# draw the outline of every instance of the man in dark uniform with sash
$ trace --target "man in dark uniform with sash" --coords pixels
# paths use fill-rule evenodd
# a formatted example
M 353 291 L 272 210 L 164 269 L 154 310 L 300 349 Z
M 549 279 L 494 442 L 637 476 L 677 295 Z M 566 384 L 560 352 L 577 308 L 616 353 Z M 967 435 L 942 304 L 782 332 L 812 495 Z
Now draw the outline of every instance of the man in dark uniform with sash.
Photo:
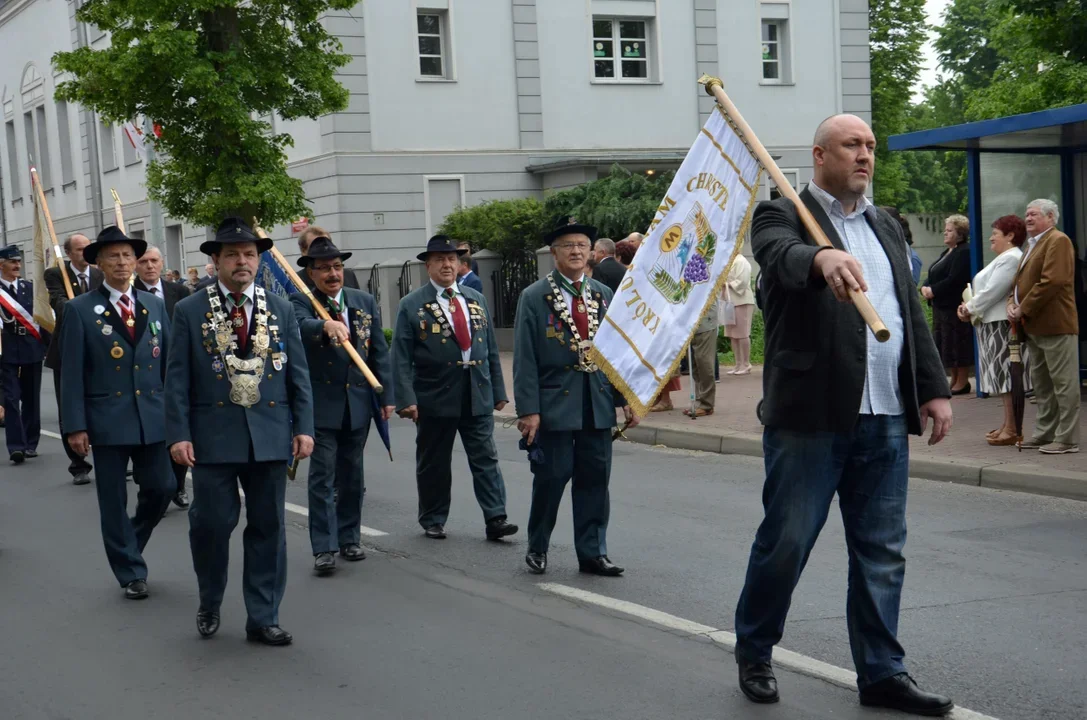
M 350 343 L 369 367 L 385 390 L 376 405 L 387 421 L 394 410 L 388 348 L 377 303 L 368 292 L 344 287 L 344 263 L 352 253 L 339 251 L 328 237 L 313 238 L 307 254 L 297 261 L 314 284 L 313 296 L 327 307 L 331 320 L 318 319 L 307 295 L 298 292 L 291 297 L 310 368 L 314 407 L 315 442 L 309 468 L 309 531 L 317 574 L 326 575 L 335 571 L 335 552 L 350 562 L 366 558 L 360 544 L 361 510 L 364 496 L 363 453 L 375 405 L 370 384 L 341 346 Z M 334 500 L 334 487 L 340 490 Z
M 457 285 L 458 257 L 461 253 L 446 235 L 431 237 L 426 250 L 417 257 L 425 263 L 431 281 L 400 300 L 393 341 L 394 378 L 398 413 L 417 422 L 417 482 L 419 497 L 419 522 L 428 538 L 443 539 L 451 501 L 451 456 L 454 439 L 459 431 L 471 470 L 475 494 L 484 515 L 486 538 L 494 540 L 517 533 L 518 527 L 506 522 L 505 489 L 493 437 L 494 411 L 503 409 L 507 403 L 498 350 L 485 299 L 479 292 Z
M 21 464 L 25 458 L 36 458 L 40 432 L 40 391 L 43 356 L 51 335 L 38 326 L 33 317 L 34 289 L 31 281 L 20 279 L 22 259 L 18 246 L 10 245 L 0 250 L 0 319 L 2 323 L 2 344 L 0 362 L 0 382 L 2 386 L 5 421 L 6 444 L 10 459 L 15 464 Z
M 52 266 L 44 270 L 43 277 L 54 313 L 55 321 L 53 336 L 46 353 L 44 365 L 52 370 L 55 393 L 59 416 L 62 403 L 61 390 L 61 364 L 60 342 L 63 335 L 62 328 L 63 314 L 68 298 L 60 268 Z M 103 282 L 103 271 L 90 265 L 84 257 L 83 251 L 91 242 L 86 236 L 75 232 L 64 241 L 63 248 L 69 260 L 63 265 L 75 297 L 99 288 Z M 92 467 L 86 458 L 76 453 L 67 441 L 67 434 L 61 419 L 60 426 L 61 441 L 69 460 L 69 472 L 72 476 L 74 485 L 89 484 Z
M 525 561 L 534 574 L 546 572 L 549 542 L 566 484 L 571 481 L 575 546 L 581 572 L 618 577 L 625 569 L 612 563 L 607 555 L 606 534 L 610 508 L 608 487 L 612 453 L 612 431 L 616 418 L 615 407 L 622 407 L 629 427 L 638 424 L 629 406 L 587 355 L 613 293 L 608 287 L 585 276 L 584 270 L 597 235 L 596 228 L 564 220 L 547 237 L 557 269 L 524 290 L 518 303 L 515 323 L 514 390 L 519 429 L 533 451 L 531 466 L 534 477 L 528 530 L 529 546 Z
M 230 536 L 240 517 L 239 483 L 245 495 L 247 525 L 244 535 L 243 594 L 247 611 L 246 639 L 270 645 L 288 645 L 293 637 L 278 625 L 278 610 L 286 584 L 285 492 L 288 459 L 308 457 L 313 447 L 313 407 L 307 363 L 291 303 L 253 284 L 261 253 L 272 247 L 272 240 L 258 237 L 241 219 L 231 217 L 220 223 L 214 240 L 203 243 L 199 249 L 214 260 L 218 280 L 177 304 L 174 313 L 174 334 L 167 372 L 169 399 L 166 416 L 167 436 L 173 460 L 193 469 L 193 496 L 189 512 L 191 552 L 201 594 L 196 626 L 202 637 L 211 637 L 219 630 L 221 602 L 226 589 Z
M 146 249 L 145 241 L 127 238 L 117 227 L 109 226 L 83 252 L 88 262 L 97 263 L 105 275 L 104 285 L 70 300 L 64 308 L 61 419 L 73 451 L 84 457 L 94 448 L 95 484 L 107 559 L 128 600 L 148 597 L 147 570 L 142 554 L 153 530 L 165 512 L 175 488 L 165 444 L 164 367 L 169 348 L 170 323 L 161 299 L 131 288 L 130 281 L 138 258 Z M 130 461 L 138 490 L 136 514 L 130 519 L 127 513 L 126 471 Z

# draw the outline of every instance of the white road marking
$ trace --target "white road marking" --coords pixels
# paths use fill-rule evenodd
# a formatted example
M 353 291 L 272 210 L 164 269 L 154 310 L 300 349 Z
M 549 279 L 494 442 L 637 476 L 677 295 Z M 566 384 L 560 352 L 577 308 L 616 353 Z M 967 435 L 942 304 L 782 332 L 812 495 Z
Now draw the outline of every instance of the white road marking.
M 594 605 L 644 620 L 664 628 L 694 636 L 704 636 L 731 652 L 736 646 L 736 634 L 714 628 L 635 603 L 556 583 L 539 583 L 538 587 L 545 591 L 570 599 Z M 777 646 L 774 650 L 773 660 L 776 665 L 853 691 L 857 691 L 855 674 L 851 671 Z M 957 706 L 948 717 L 954 720 L 994 720 L 998 719 Z
M 40 432 L 43 435 L 57 439 L 62 439 L 62 436 L 59 434 L 45 429 L 41 429 Z

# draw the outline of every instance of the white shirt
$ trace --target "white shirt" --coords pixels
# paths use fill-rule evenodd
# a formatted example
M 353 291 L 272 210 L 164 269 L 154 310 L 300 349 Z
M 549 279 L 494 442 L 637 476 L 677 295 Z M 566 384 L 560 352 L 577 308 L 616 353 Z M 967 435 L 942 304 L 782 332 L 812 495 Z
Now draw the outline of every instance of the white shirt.
M 868 289 L 867 295 L 873 306 L 891 333 L 890 339 L 883 343 L 874 340 L 870 332 L 865 332 L 867 347 L 866 373 L 860 408 L 860 414 L 883 415 L 898 415 L 904 412 L 898 377 L 904 343 L 902 311 L 897 298 L 890 260 L 869 222 L 876 218 L 876 208 L 863 195 L 858 201 L 854 211 L 847 216 L 838 200 L 812 182 L 809 186 L 809 190 L 830 218 L 845 248 L 860 264 Z
M 4 289 L 15 299 L 16 294 L 18 291 L 18 278 L 11 280 L 0 278 L 0 283 L 2 283 Z
M 124 317 L 124 312 L 122 312 L 121 297 L 127 295 L 129 304 L 127 308 L 127 312 L 131 313 L 132 317 L 135 318 L 136 309 L 135 302 L 135 295 L 132 288 L 130 284 L 124 292 L 119 291 L 112 287 L 108 286 L 110 294 L 110 301 L 120 316 Z
M 1025 262 L 1039 241 L 1053 228 L 1050 228 L 1036 236 L 1028 237 L 1026 244 L 1026 249 L 1023 253 L 1017 269 Z M 1018 287 L 1014 286 L 1014 302 L 1018 305 L 1020 301 L 1019 298 Z
M 242 304 L 242 308 L 246 315 L 247 328 L 252 319 L 254 308 L 254 284 L 251 283 L 243 292 L 244 298 Z M 233 300 L 230 292 L 222 282 L 218 282 L 219 290 L 226 302 L 223 311 L 229 316 L 231 310 L 233 306 Z
M 142 284 L 147 288 L 146 292 L 152 293 L 159 298 L 164 300 L 164 290 L 161 278 L 153 285 Z
M 450 311 L 450 300 L 446 295 L 446 290 L 431 279 L 431 283 L 437 292 L 437 299 L 443 311 L 449 319 L 451 330 L 454 328 L 452 315 Z M 458 312 L 463 313 L 463 317 L 471 335 L 471 325 L 469 321 L 470 316 L 468 312 L 466 300 L 456 281 L 451 287 L 455 294 L 454 297 L 458 304 Z M 462 358 L 462 362 L 467 363 L 470 361 L 472 348 L 469 345 L 469 349 L 461 351 Z M 455 334 L 450 340 L 456 342 Z M 471 368 L 466 364 L 465 369 Z
M 85 267 L 82 271 L 75 269 L 69 262 L 69 266 L 77 278 L 75 289 L 79 289 L 81 285 L 78 279 L 83 278 L 83 284 L 89 292 L 90 288 L 90 266 Z

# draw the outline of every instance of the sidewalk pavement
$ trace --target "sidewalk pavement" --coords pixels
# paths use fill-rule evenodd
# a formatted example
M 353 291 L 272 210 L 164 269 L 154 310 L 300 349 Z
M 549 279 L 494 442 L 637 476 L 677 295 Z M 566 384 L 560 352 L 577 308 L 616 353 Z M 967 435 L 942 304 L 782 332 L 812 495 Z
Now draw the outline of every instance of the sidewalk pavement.
M 1000 398 L 979 399 L 974 395 L 953 397 L 954 424 L 950 435 L 936 446 L 927 446 L 927 437 L 910 437 L 911 476 L 932 480 L 953 482 L 1082 500 L 1087 500 L 1087 450 L 1074 454 L 1051 456 L 1031 451 L 1020 452 L 1014 447 L 991 447 L 985 440 L 985 433 L 1002 424 L 1003 410 Z M 693 421 L 682 414 L 682 410 L 690 405 L 688 385 L 689 377 L 682 377 L 683 390 L 671 393 L 676 410 L 648 415 L 638 427 L 625 433 L 632 442 L 717 453 L 762 456 L 761 425 L 756 416 L 756 406 L 762 395 L 762 367 L 756 367 L 749 376 L 726 376 L 727 367 L 722 367 L 721 382 L 717 384 L 716 413 Z M 510 404 L 500 416 L 513 418 L 512 353 L 503 353 L 501 359 Z M 1030 437 L 1037 407 L 1027 402 L 1024 421 L 1024 435 Z M 1081 415 L 1081 446 L 1087 443 L 1087 405 L 1085 401 Z

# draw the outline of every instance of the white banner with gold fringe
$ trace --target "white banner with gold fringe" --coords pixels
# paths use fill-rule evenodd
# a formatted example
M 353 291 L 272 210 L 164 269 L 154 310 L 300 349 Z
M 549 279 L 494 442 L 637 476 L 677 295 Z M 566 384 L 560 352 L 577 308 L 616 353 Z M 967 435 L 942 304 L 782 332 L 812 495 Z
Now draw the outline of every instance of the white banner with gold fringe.
M 687 154 L 653 220 L 648 235 L 620 286 L 594 339 L 591 356 L 625 397 L 637 415 L 643 416 L 680 363 L 685 348 L 704 313 L 715 312 L 717 298 L 735 254 L 740 251 L 765 172 L 720 109 L 715 109 Z

